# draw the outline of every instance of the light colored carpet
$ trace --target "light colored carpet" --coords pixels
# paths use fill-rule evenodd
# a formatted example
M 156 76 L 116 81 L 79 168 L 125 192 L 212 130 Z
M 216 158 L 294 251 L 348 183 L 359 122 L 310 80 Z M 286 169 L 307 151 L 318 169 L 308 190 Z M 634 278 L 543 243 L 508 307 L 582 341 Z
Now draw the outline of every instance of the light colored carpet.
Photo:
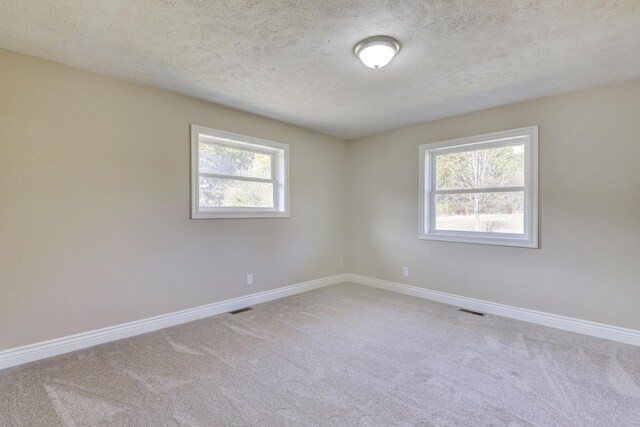
M 351 284 L 343 284 L 256 306 L 254 310 L 235 315 L 227 314 L 108 344 L 0 372 L 0 424 L 32 426 L 79 425 L 285 426 L 289 425 L 380 426 L 407 425 L 615 426 L 640 425 L 640 348 L 551 329 L 494 316 L 479 317 L 457 311 L 454 307 Z

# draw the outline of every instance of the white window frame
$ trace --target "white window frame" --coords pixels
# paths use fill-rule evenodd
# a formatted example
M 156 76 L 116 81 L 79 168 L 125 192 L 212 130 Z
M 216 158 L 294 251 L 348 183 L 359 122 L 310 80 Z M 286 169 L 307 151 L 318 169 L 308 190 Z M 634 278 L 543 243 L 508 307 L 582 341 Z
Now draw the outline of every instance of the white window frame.
M 289 217 L 289 145 L 277 142 L 195 125 L 191 125 L 191 183 L 192 219 L 246 218 Z M 255 207 L 201 207 L 199 199 L 199 176 L 245 181 L 273 183 L 273 208 Z M 272 159 L 272 176 L 268 178 L 258 178 L 206 173 L 200 171 L 199 158 L 200 146 L 203 142 L 231 148 L 270 155 Z
M 419 210 L 420 220 L 419 239 L 429 240 L 534 248 L 538 248 L 538 125 L 524 128 L 510 130 L 469 137 L 419 145 L 419 169 L 420 173 L 419 188 Z M 478 190 L 487 192 L 510 191 L 524 191 L 524 234 L 519 234 L 465 231 L 439 231 L 435 229 L 435 194 L 444 194 L 477 192 L 472 190 L 445 190 L 435 191 L 431 188 L 435 182 L 435 159 L 437 154 L 442 154 L 512 145 L 524 143 L 525 153 L 525 166 L 524 187 L 501 187 Z

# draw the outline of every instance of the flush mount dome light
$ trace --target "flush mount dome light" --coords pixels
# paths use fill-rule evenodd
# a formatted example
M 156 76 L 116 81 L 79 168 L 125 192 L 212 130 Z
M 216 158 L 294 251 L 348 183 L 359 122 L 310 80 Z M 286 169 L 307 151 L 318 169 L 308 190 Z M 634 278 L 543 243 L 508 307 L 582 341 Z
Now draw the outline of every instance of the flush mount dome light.
M 399 43 L 391 37 L 385 36 L 374 36 L 361 41 L 355 46 L 355 53 L 363 63 L 367 67 L 376 69 L 381 68 L 388 64 L 398 52 L 400 48 Z

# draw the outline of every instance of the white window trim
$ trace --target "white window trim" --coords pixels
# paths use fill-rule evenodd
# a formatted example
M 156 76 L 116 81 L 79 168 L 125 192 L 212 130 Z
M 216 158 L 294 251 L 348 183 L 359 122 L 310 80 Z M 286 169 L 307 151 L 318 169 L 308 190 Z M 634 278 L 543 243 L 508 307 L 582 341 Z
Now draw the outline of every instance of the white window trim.
M 538 126 L 528 127 L 463 138 L 419 145 L 419 239 L 428 240 L 496 245 L 532 248 L 538 248 Z M 525 226 L 524 234 L 447 231 L 436 231 L 434 224 L 434 212 L 433 193 L 430 186 L 434 179 L 432 162 L 434 157 L 432 153 L 440 154 L 466 150 L 475 144 L 488 148 L 513 144 L 515 140 L 526 137 L 524 142 L 525 148 L 524 222 Z M 510 189 L 502 188 L 497 191 L 505 191 Z M 522 187 L 517 187 L 518 191 L 522 191 Z
M 191 125 L 191 200 L 192 206 L 191 219 L 246 218 L 289 217 L 289 145 L 268 140 L 228 132 L 196 125 Z M 205 174 L 212 176 L 237 180 L 246 180 L 254 182 L 269 182 L 274 184 L 274 208 L 244 207 L 201 207 L 199 200 L 199 178 L 201 174 L 199 164 L 199 146 L 203 137 L 218 145 L 227 145 L 232 148 L 245 150 L 265 154 L 272 155 L 272 179 L 252 178 L 214 174 Z

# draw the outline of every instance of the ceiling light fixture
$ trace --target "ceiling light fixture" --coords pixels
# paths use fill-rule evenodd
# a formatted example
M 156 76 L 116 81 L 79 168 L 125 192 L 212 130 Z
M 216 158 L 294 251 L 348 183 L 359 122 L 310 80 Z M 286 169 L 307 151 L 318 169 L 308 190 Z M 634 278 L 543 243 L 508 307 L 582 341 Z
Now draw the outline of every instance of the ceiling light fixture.
M 355 53 L 363 63 L 367 67 L 375 69 L 381 68 L 388 64 L 399 51 L 400 47 L 399 43 L 391 37 L 385 36 L 374 36 L 361 41 L 355 47 Z

